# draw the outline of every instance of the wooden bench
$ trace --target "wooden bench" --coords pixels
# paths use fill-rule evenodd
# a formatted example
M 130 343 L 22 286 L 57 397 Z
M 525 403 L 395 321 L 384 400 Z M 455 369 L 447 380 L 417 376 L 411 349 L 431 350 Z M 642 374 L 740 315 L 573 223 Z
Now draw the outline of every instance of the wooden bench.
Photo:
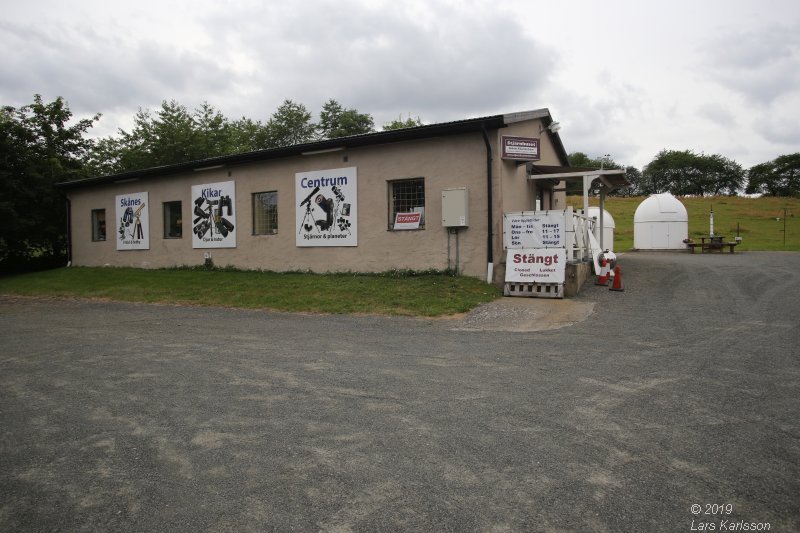
M 719 250 L 720 252 L 724 252 L 725 247 L 729 247 L 729 253 L 734 253 L 734 248 L 739 244 L 736 242 L 702 242 L 700 243 L 690 242 L 686 244 L 692 254 L 694 253 L 696 248 L 700 248 L 702 253 L 709 251 Z

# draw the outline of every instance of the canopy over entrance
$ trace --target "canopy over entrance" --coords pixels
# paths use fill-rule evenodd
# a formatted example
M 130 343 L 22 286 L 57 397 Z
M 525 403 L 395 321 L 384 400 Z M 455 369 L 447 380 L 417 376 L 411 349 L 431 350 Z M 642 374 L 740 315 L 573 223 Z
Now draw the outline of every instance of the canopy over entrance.
M 595 181 L 599 181 L 600 203 L 598 224 L 595 228 L 595 236 L 598 240 L 601 249 L 604 249 L 603 237 L 604 221 L 604 209 L 605 197 L 608 192 L 629 186 L 630 182 L 625 178 L 625 169 L 596 169 L 576 167 L 550 166 L 536 165 L 528 162 L 527 169 L 528 179 L 536 181 L 547 180 L 553 183 L 560 181 L 582 181 L 583 187 L 583 207 L 584 213 L 588 213 L 589 203 L 589 193 Z

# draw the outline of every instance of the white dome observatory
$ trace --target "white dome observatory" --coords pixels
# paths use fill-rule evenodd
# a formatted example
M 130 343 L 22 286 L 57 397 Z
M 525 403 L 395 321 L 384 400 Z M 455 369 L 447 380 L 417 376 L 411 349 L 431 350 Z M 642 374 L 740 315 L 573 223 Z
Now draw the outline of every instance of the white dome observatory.
M 614 250 L 614 238 L 615 222 L 613 217 L 608 211 L 604 209 L 603 212 L 603 248 L 612 251 Z M 590 206 L 587 211 L 587 216 L 590 218 L 595 217 L 599 226 L 600 207 L 595 206 Z
M 661 193 L 652 195 L 643 201 L 636 210 L 634 217 L 634 248 L 645 250 L 662 250 L 685 249 L 686 245 L 683 241 L 688 238 L 688 216 L 685 206 L 675 197 L 669 193 Z

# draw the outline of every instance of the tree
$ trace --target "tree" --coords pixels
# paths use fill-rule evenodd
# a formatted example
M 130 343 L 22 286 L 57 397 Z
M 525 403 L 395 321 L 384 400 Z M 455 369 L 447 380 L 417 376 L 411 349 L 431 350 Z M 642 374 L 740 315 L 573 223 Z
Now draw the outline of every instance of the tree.
M 153 136 L 149 139 L 148 149 L 152 158 L 152 166 L 157 166 L 185 162 L 202 158 L 202 149 L 197 132 L 197 126 L 192 115 L 186 107 L 173 100 L 169 102 L 164 101 L 156 116 L 151 123 Z
M 209 158 L 234 152 L 232 144 L 231 126 L 227 118 L 224 117 L 220 111 L 216 109 L 207 102 L 203 102 L 199 108 L 195 110 L 193 116 L 195 131 L 197 137 L 198 149 L 196 153 L 202 158 Z
M 245 117 L 232 121 L 206 101 L 192 112 L 174 100 L 164 101 L 156 112 L 140 108 L 134 117 L 134 124 L 130 131 L 120 129 L 117 135 L 98 140 L 86 160 L 87 167 L 96 175 L 107 175 L 139 169 L 181 163 L 225 155 L 287 146 L 320 140 L 374 132 L 373 116 L 343 106 L 332 98 L 323 105 L 319 123 L 313 123 L 311 114 L 303 104 L 286 99 L 265 123 Z
M 593 158 L 582 152 L 574 152 L 568 155 L 568 160 L 571 167 L 595 169 L 620 169 L 623 167 L 611 159 L 603 157 Z M 582 183 L 578 181 L 567 182 L 567 194 L 582 194 Z M 629 195 L 629 188 L 613 190 L 610 194 L 615 195 Z M 631 169 L 636 170 L 634 167 L 627 167 Z M 626 169 L 626 177 L 628 172 Z
M 697 154 L 690 150 L 677 151 L 671 150 L 663 150 L 643 169 L 642 184 L 642 192 L 647 194 L 669 192 L 678 195 L 711 195 L 724 194 L 735 195 L 744 183 L 744 171 L 738 163 L 720 155 Z
M 262 122 L 243 117 L 230 123 L 229 132 L 229 144 L 231 148 L 231 153 L 241 153 L 269 148 L 268 130 Z
M 599 169 L 601 168 L 608 169 L 618 169 L 622 167 L 611 159 L 602 157 L 592 158 L 582 152 L 574 152 L 568 155 L 568 160 L 571 167 Z
M 643 194 L 642 172 L 637 168 L 633 166 L 627 166 L 625 169 L 625 173 L 626 179 L 632 184 L 623 189 L 614 192 L 621 196 L 638 196 Z
M 748 181 L 745 193 L 750 194 L 760 193 L 769 196 L 800 196 L 800 153 L 795 153 L 780 156 L 772 161 L 756 165 L 748 170 Z
M 415 127 L 424 125 L 419 117 L 413 118 L 409 114 L 408 118 L 404 121 L 401 114 L 397 119 L 384 124 L 382 129 L 385 131 L 392 130 Z
M 363 114 L 354 109 L 344 109 L 335 99 L 331 99 L 324 104 L 320 116 L 320 120 L 317 125 L 318 135 L 320 139 L 330 139 L 354 135 L 365 134 L 374 132 L 374 122 L 372 116 L 368 114 Z
M 707 188 L 704 192 L 704 194 L 735 196 L 743 187 L 745 180 L 745 172 L 741 165 L 734 161 L 718 154 L 706 156 L 704 172 Z
M 310 142 L 315 138 L 315 126 L 311 120 L 311 114 L 304 105 L 287 99 L 278 108 L 266 124 L 268 142 L 271 147 L 281 147 Z
M 693 151 L 672 151 L 662 150 L 643 170 L 643 186 L 645 194 L 654 194 L 670 191 L 674 194 L 692 194 L 686 192 L 688 188 L 687 184 L 699 180 L 699 163 Z
M 134 127 L 129 131 L 120 129 L 116 137 L 112 136 L 98 140 L 87 160 L 88 166 L 97 176 L 145 168 L 198 160 L 232 153 L 242 147 L 237 143 L 244 142 L 236 129 L 221 112 L 205 101 L 191 113 L 185 106 L 173 101 L 163 101 L 158 111 L 154 114 L 149 110 L 140 108 L 134 117 Z M 252 150 L 248 143 L 241 151 Z
M 123 144 L 121 139 L 113 137 L 104 137 L 96 140 L 86 157 L 84 163 L 88 175 L 99 176 L 117 173 L 122 170 Z
M 83 162 L 93 142 L 84 136 L 99 118 L 99 114 L 90 119 L 83 119 L 71 124 L 72 114 L 66 102 L 60 97 L 49 103 L 43 102 L 41 95 L 36 94 L 33 103 L 19 108 L 3 107 L 0 113 L 0 188 L 3 192 L 0 203 L 0 264 L 4 270 L 37 260 L 46 262 L 59 260 L 66 255 L 66 202 L 64 196 L 53 186 L 57 183 L 87 177 Z

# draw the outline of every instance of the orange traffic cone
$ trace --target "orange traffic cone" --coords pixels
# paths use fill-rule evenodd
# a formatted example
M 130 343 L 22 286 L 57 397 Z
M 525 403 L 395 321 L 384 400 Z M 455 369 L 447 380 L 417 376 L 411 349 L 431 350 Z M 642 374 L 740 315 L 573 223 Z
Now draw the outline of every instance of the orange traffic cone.
M 608 290 L 615 291 L 620 291 L 620 292 L 624 291 L 622 281 L 621 270 L 619 265 L 615 267 L 614 275 L 614 279 L 612 287 Z
M 596 281 L 595 285 L 603 286 L 607 286 L 609 281 L 609 271 L 607 267 L 607 260 L 603 258 L 601 265 L 600 273 Z

